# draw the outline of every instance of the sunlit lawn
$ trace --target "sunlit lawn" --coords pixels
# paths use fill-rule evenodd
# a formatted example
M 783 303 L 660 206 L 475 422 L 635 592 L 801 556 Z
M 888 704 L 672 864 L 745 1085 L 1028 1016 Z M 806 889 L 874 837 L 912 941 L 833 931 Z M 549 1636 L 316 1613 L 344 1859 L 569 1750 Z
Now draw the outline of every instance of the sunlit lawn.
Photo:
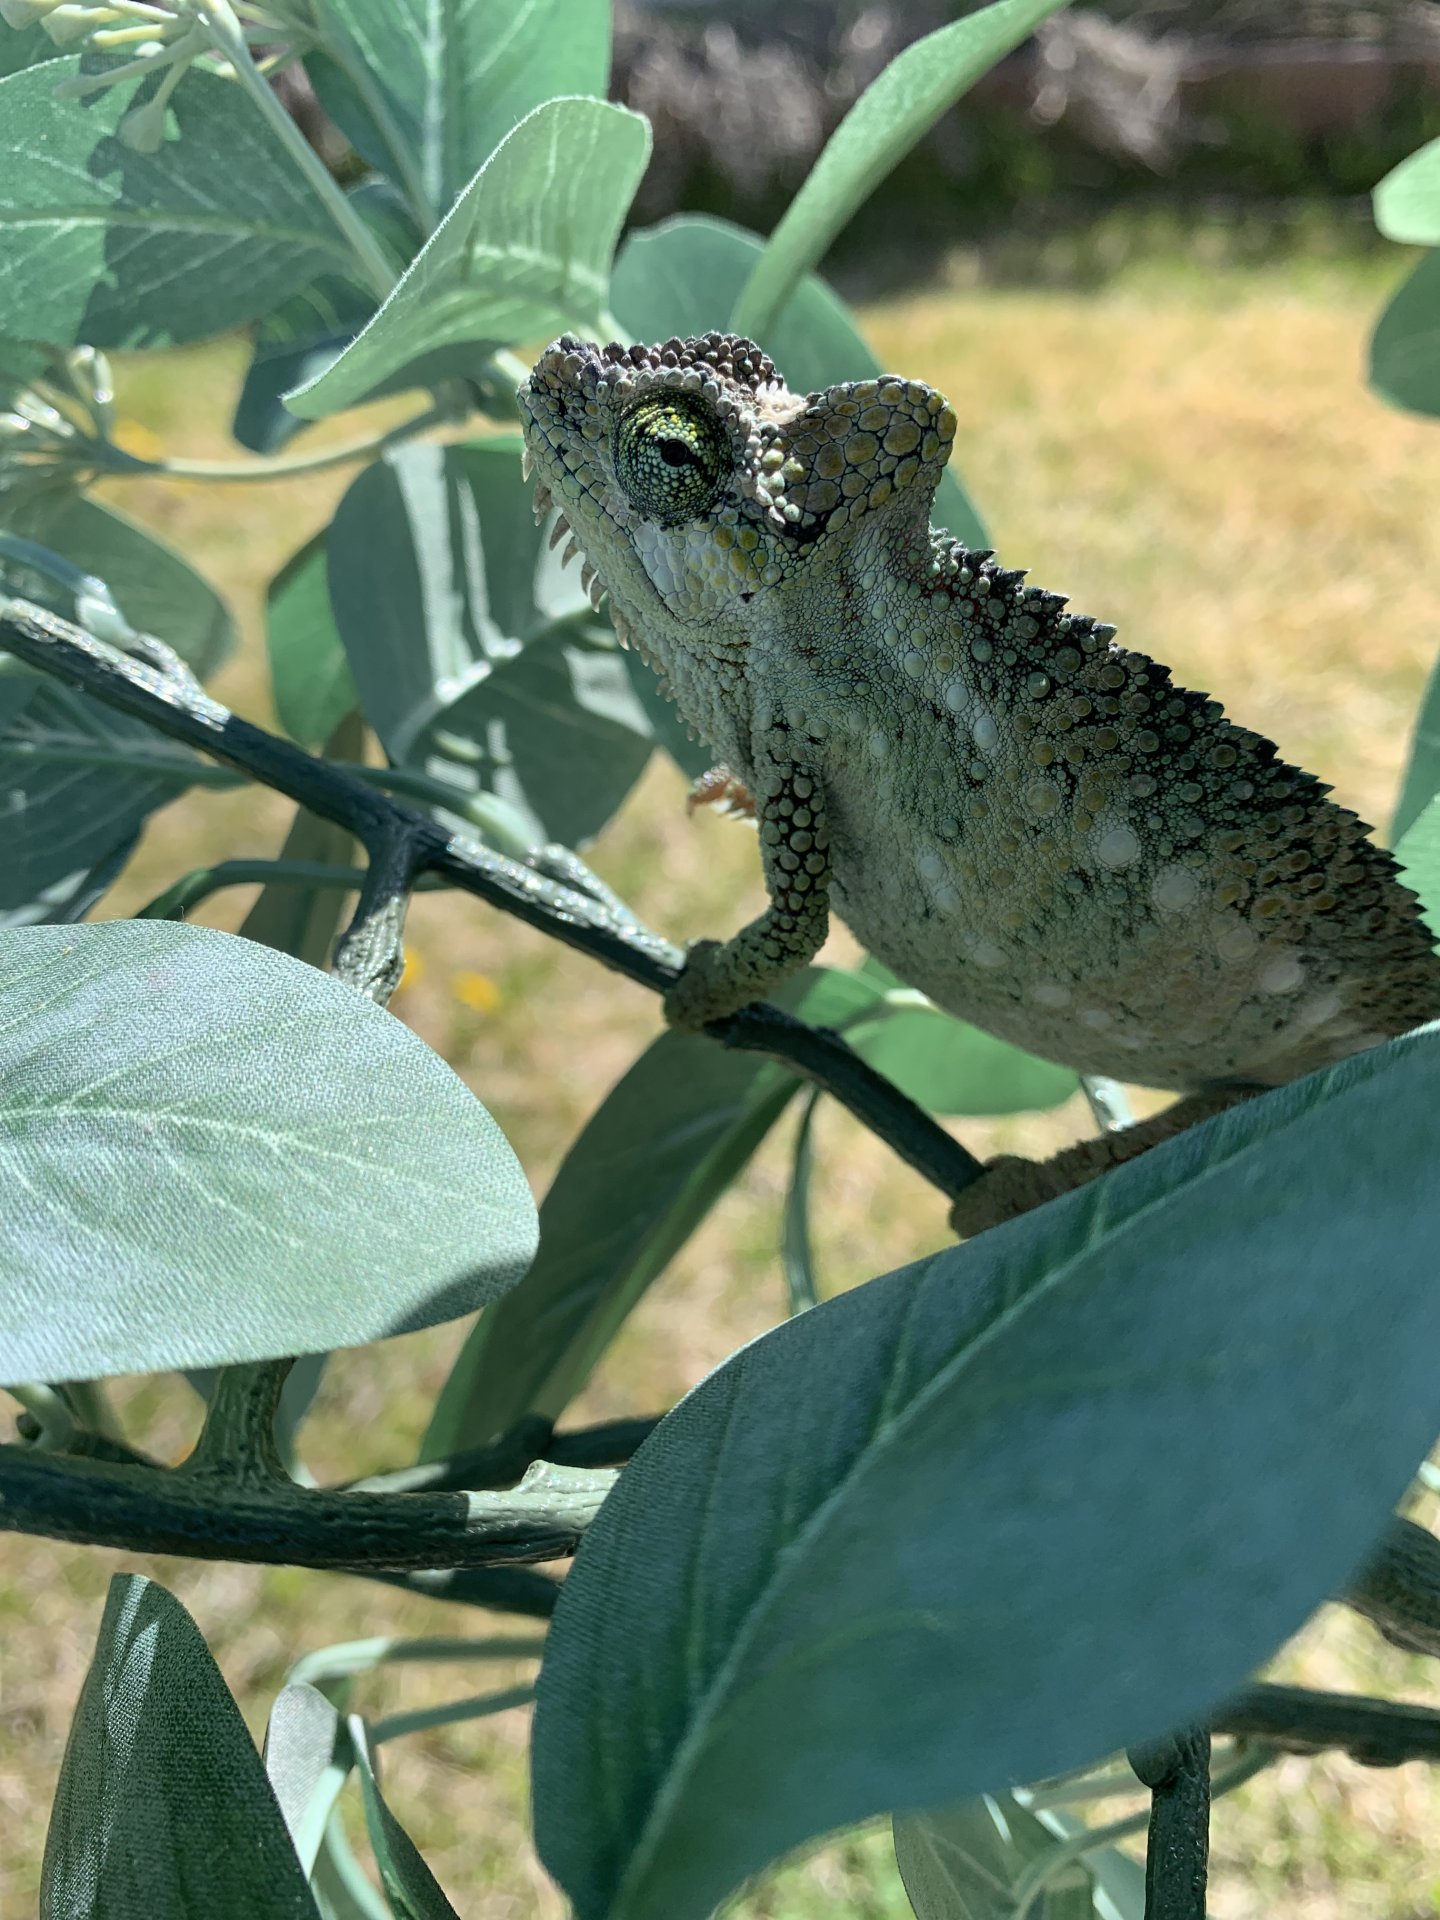
M 1414 704 L 1440 637 L 1440 430 L 1385 410 L 1361 384 L 1365 333 L 1401 263 L 1287 261 L 1245 270 L 1166 255 L 1091 295 L 951 289 L 872 309 L 866 324 L 885 362 L 945 387 L 961 415 L 957 456 L 1003 558 L 1107 620 L 1323 776 L 1369 820 L 1385 822 Z M 365 1634 L 483 1632 L 488 1618 L 363 1583 L 287 1570 L 163 1563 L 0 1535 L 0 1917 L 33 1915 L 48 1801 L 112 1568 L 147 1566 L 192 1608 L 255 1727 L 290 1661 L 318 1645 Z M 580 1122 L 660 1022 L 652 998 L 474 902 L 427 898 L 416 904 L 410 972 L 394 1007 L 463 1073 L 494 1111 L 541 1191 Z M 1440 1911 L 1440 1789 L 1420 1767 L 1371 1775 L 1342 1761 L 1287 1761 L 1218 1810 L 1213 1911 L 1224 1920 L 1405 1916 Z M 784 1309 L 775 1237 L 787 1165 L 782 1137 L 762 1155 L 637 1314 L 574 1415 L 657 1410 Z M 392 1798 L 466 1920 L 562 1912 L 529 1851 L 524 1829 L 524 1711 L 399 1742 L 388 1753 Z M 259 618 L 265 580 L 333 508 L 344 474 L 263 487 L 138 485 L 112 497 L 185 550 L 233 600 L 247 640 L 219 691 L 266 719 Z M 737 927 L 759 899 L 753 837 L 716 817 L 685 822 L 680 777 L 658 763 L 590 857 L 650 921 L 678 938 Z M 820 1125 L 815 1228 L 827 1286 L 850 1286 L 944 1242 L 942 1203 L 834 1111 Z M 410 1459 L 461 1328 L 343 1356 L 333 1364 L 308 1434 L 314 1470 L 344 1476 Z M 125 367 L 121 397 L 137 446 L 218 456 L 243 349 L 229 345 Z M 287 807 L 243 793 L 188 799 L 157 819 L 109 913 L 129 911 L 179 873 L 220 853 L 273 852 Z M 778 1920 L 907 1912 L 884 1834 L 868 1834 L 785 1869 L 746 1897 L 745 1912 Z M 1435 1698 L 1428 1670 L 1336 1612 L 1286 1654 L 1285 1677 Z M 359 1702 L 391 1711 L 474 1690 L 473 1673 L 414 1669 L 363 1684 Z M 194 1427 L 196 1404 L 181 1385 L 162 1381 L 126 1390 L 157 1446 L 179 1452 Z M 1048 1149 L 1085 1130 L 1083 1113 L 963 1129 L 975 1149 Z M 202 917 L 234 927 L 249 896 L 227 895 Z

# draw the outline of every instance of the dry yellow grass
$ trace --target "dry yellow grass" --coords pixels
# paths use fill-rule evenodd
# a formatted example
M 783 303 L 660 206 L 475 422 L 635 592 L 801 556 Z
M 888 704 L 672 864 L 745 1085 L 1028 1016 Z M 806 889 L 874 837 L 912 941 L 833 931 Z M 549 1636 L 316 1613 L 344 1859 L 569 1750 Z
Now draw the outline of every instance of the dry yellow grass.
M 1269 270 L 1152 273 L 1089 296 L 962 290 L 894 303 L 868 315 L 869 333 L 886 362 L 946 387 L 962 416 L 959 457 L 1003 558 L 1107 620 L 1323 776 L 1370 820 L 1385 821 L 1421 682 L 1440 638 L 1434 607 L 1440 572 L 1440 431 L 1385 410 L 1360 383 L 1364 336 L 1383 296 L 1382 274 Z M 356 1582 L 286 1570 L 162 1563 L 0 1535 L 0 1920 L 33 1914 L 47 1805 L 111 1570 L 154 1570 L 194 1612 L 254 1726 L 292 1659 L 318 1645 L 363 1634 L 483 1632 L 486 1618 Z M 477 905 L 426 897 L 411 923 L 416 966 L 394 1005 L 491 1105 L 541 1191 L 571 1135 L 659 1021 L 648 997 Z M 1332 1761 L 1284 1763 L 1218 1812 L 1213 1910 L 1220 1920 L 1375 1919 L 1440 1911 L 1440 1870 L 1425 1857 L 1440 1823 L 1440 1787 L 1419 1767 L 1380 1776 Z M 577 1417 L 660 1407 L 784 1309 L 775 1242 L 786 1155 L 774 1141 L 642 1306 L 577 1410 Z M 560 1916 L 561 1904 L 532 1859 L 524 1827 L 524 1713 L 398 1742 L 388 1770 L 394 1801 L 466 1920 Z M 258 615 L 264 579 L 329 511 L 345 480 L 329 475 L 269 488 L 135 486 L 123 503 L 188 552 L 233 599 L 247 635 L 221 691 L 264 718 Z M 714 818 L 684 822 L 679 777 L 657 765 L 591 857 L 647 917 L 677 937 L 737 926 L 758 899 L 753 840 Z M 820 1124 L 816 1222 L 819 1264 L 829 1288 L 851 1285 L 943 1242 L 942 1205 L 840 1113 Z M 461 1329 L 444 1329 L 336 1360 L 309 1431 L 308 1455 L 319 1473 L 353 1473 L 409 1458 Z M 179 872 L 216 854 L 272 851 L 287 817 L 283 805 L 242 793 L 186 801 L 153 823 L 131 876 L 104 910 L 128 911 Z M 883 1838 L 870 1834 L 830 1847 L 746 1895 L 751 1919 L 905 1912 Z M 240 353 L 229 346 L 131 369 L 121 399 L 175 451 L 214 454 Z M 1435 1697 L 1431 1674 L 1340 1614 L 1326 1615 L 1285 1656 L 1286 1677 Z M 196 1419 L 183 1387 L 149 1381 L 123 1394 L 159 1445 L 180 1452 Z M 361 1701 L 393 1711 L 473 1689 L 473 1673 L 416 1669 L 364 1683 Z M 1048 1148 L 1085 1130 L 1081 1112 L 964 1129 L 976 1150 Z M 233 927 L 247 901 L 226 895 L 204 917 Z

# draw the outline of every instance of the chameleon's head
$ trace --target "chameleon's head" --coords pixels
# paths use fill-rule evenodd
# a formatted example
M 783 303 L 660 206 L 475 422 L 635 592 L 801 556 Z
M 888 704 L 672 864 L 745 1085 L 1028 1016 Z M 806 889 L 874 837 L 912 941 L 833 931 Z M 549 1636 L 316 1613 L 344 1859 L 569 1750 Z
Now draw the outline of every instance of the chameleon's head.
M 564 335 L 541 355 L 518 395 L 527 448 L 537 474 L 537 508 L 554 503 L 611 599 L 622 629 L 663 653 L 672 645 L 743 642 L 755 629 L 767 593 L 799 581 L 809 566 L 835 566 L 837 543 L 863 544 L 885 534 L 924 538 L 933 492 L 955 433 L 956 417 L 942 395 L 921 383 L 890 377 L 840 385 L 804 397 L 789 392 L 770 359 L 752 342 L 732 335 L 712 333 L 655 346 L 598 346 Z

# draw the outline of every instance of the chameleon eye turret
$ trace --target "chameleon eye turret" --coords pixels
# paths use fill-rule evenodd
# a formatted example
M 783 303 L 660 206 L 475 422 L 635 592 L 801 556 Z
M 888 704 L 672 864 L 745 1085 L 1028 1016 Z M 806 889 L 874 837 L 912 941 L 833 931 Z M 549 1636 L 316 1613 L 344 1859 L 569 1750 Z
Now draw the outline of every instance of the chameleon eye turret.
M 728 447 L 722 428 L 704 402 L 686 393 L 662 393 L 642 397 L 621 416 L 615 432 L 614 457 L 616 475 L 635 509 L 667 526 L 679 525 L 704 513 L 714 503 L 728 464 Z

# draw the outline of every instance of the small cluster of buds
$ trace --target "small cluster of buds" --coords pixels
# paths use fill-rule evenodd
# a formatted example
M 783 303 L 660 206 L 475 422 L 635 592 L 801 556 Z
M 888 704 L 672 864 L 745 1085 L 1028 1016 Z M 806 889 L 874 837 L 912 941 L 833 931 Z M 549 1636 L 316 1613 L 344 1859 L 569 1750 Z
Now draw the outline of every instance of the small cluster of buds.
M 72 74 L 57 85 L 57 97 L 79 98 L 101 92 L 118 83 L 162 73 L 160 85 L 122 118 L 116 136 L 135 152 L 157 153 L 164 141 L 167 105 L 178 83 L 197 57 L 214 54 L 218 42 L 212 29 L 216 0 L 176 0 L 164 7 L 145 0 L 0 0 L 0 20 L 16 29 L 38 24 L 56 45 L 96 53 L 126 56 L 118 64 L 95 73 Z M 272 0 L 263 5 L 231 0 L 223 8 L 248 40 L 276 43 L 307 33 L 308 0 Z

